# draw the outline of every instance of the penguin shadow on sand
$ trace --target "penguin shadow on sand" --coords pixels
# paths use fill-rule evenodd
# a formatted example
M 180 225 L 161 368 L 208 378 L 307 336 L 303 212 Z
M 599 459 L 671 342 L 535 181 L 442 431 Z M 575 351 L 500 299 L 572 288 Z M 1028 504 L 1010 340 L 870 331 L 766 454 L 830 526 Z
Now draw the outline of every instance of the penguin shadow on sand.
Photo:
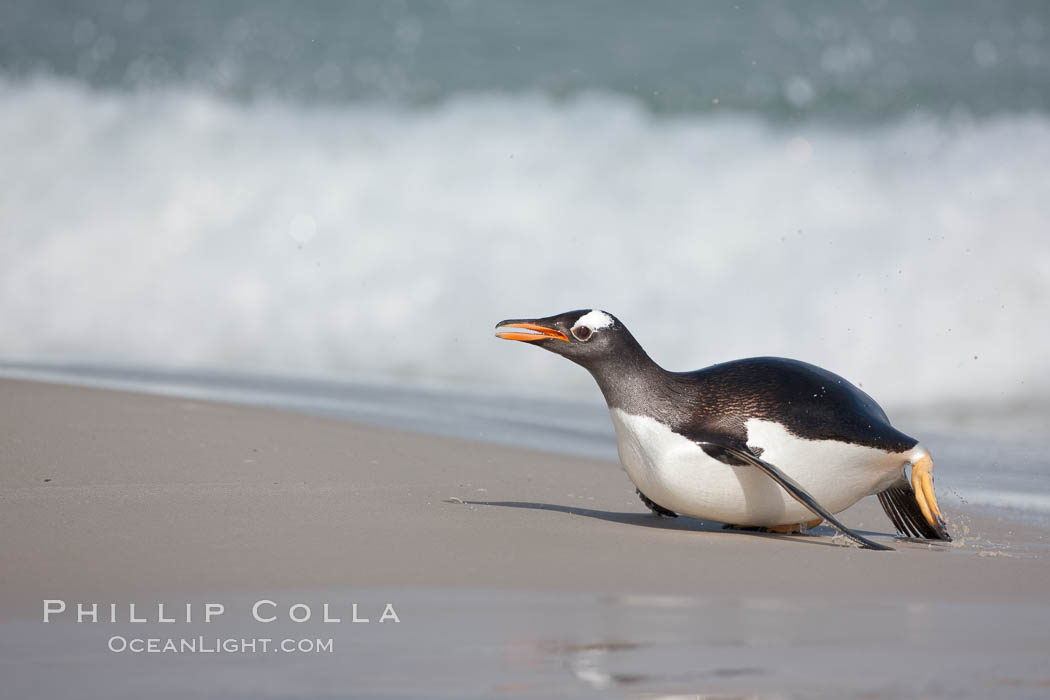
M 686 516 L 669 517 L 650 512 L 625 512 L 607 511 L 581 507 L 537 502 L 463 500 L 464 504 L 479 506 L 551 511 L 616 523 L 665 530 L 669 530 L 716 533 L 725 536 L 741 535 L 781 540 L 802 544 L 835 547 L 841 547 L 845 545 L 830 539 L 838 534 L 835 529 L 825 524 L 817 526 L 803 533 L 784 534 L 771 532 L 734 528 L 721 523 L 706 521 Z M 870 536 L 883 536 L 888 533 L 860 530 L 853 531 Z

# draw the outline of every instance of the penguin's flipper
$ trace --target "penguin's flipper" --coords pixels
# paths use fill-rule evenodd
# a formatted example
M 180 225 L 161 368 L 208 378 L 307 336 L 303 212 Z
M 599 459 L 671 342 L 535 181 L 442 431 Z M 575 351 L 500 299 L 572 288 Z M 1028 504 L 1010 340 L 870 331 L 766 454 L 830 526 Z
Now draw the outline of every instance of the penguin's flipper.
M 674 518 L 678 517 L 677 513 L 674 512 L 661 506 L 650 499 L 643 493 L 636 488 L 636 492 L 644 504 L 655 514 L 659 516 Z
M 792 496 L 797 501 L 829 523 L 844 536 L 856 542 L 865 548 L 882 551 L 893 551 L 892 548 L 870 540 L 854 532 L 842 524 L 828 511 L 815 500 L 804 488 L 774 465 L 761 459 L 749 451 L 705 442 L 698 442 L 702 447 L 708 445 L 720 449 L 745 462 L 760 469 Z
M 905 537 L 952 541 L 938 513 L 932 523 L 926 518 L 916 492 L 903 476 L 877 495 L 879 502 L 899 533 Z

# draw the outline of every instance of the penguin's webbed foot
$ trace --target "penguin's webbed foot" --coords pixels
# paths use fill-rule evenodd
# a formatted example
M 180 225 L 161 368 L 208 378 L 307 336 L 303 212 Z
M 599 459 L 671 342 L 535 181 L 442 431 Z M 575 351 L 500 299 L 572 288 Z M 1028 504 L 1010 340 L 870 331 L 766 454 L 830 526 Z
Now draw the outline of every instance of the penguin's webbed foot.
M 901 536 L 923 539 L 951 541 L 951 537 L 947 530 L 937 503 L 933 488 L 932 473 L 932 461 L 928 456 L 924 456 L 913 465 L 910 484 L 903 476 L 895 483 L 877 494 L 879 502 Z
M 733 530 L 764 533 L 767 532 L 781 534 L 791 534 L 800 533 L 805 530 L 811 529 L 821 524 L 823 520 L 822 518 L 807 522 L 773 526 L 749 526 L 730 524 L 723 525 L 722 530 Z
M 813 528 L 819 525 L 823 522 L 823 518 L 818 518 L 812 521 L 774 526 L 768 528 L 769 532 L 781 534 L 790 534 L 799 533 Z
M 636 492 L 643 503 L 655 514 L 659 516 L 674 518 L 678 517 L 676 513 L 657 504 L 643 494 L 640 490 L 636 489 Z
M 749 532 L 767 532 L 768 528 L 764 526 L 751 526 L 731 524 L 727 523 L 722 526 L 722 530 L 731 530 Z

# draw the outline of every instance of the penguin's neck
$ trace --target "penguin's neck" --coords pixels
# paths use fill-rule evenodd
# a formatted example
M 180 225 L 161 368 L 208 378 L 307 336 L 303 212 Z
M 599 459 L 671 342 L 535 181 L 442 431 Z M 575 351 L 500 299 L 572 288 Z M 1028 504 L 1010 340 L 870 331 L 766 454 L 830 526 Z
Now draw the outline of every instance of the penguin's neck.
M 629 337 L 625 347 L 619 352 L 587 368 L 595 379 L 605 398 L 609 409 L 620 409 L 630 414 L 654 416 L 661 413 L 662 404 L 667 396 L 666 388 L 671 374 L 653 361 L 633 337 Z

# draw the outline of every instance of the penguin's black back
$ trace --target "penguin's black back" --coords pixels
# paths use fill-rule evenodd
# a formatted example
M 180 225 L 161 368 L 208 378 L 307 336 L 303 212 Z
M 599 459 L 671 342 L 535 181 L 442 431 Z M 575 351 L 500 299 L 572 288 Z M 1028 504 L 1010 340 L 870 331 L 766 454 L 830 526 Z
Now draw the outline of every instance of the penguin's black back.
M 746 422 L 752 418 L 779 423 L 797 437 L 814 440 L 832 440 L 897 452 L 909 450 L 917 444 L 916 440 L 893 428 L 882 408 L 867 394 L 838 375 L 811 364 L 786 358 L 759 357 L 732 361 L 687 373 L 667 373 L 664 385 L 666 393 L 660 411 L 662 419 L 676 431 L 693 439 L 720 442 L 728 441 L 742 448 L 746 440 Z

